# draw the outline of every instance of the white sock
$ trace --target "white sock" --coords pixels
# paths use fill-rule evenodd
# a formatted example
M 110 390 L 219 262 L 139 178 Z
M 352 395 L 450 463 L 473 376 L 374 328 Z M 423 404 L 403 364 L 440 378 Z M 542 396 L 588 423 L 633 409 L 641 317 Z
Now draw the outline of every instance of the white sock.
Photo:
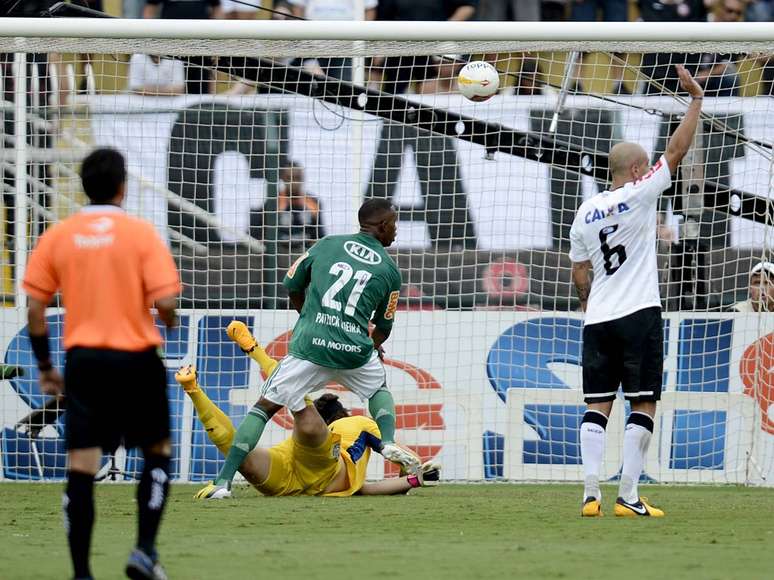
M 646 413 L 632 412 L 627 422 L 624 438 L 623 451 L 623 464 L 618 496 L 630 503 L 635 503 L 639 500 L 638 483 L 643 470 L 650 441 L 652 437 L 653 421 Z
M 601 501 L 601 491 L 599 485 L 599 476 L 604 455 L 606 436 L 606 430 L 607 418 L 603 413 L 595 411 L 587 411 L 580 428 L 580 438 L 581 454 L 584 471 L 584 500 L 589 497 L 594 497 Z

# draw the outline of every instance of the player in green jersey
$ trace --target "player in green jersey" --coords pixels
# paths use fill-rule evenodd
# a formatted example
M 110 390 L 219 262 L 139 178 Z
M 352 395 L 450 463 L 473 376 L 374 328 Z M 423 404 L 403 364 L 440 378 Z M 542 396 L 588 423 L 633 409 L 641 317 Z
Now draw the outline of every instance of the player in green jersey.
M 264 384 L 260 398 L 238 428 L 224 466 L 216 480 L 196 494 L 198 499 L 220 499 L 230 496 L 231 481 L 249 452 L 254 448 L 271 417 L 285 405 L 293 413 L 297 432 L 304 433 L 304 424 L 318 421 L 303 399 L 308 393 L 324 388 L 331 380 L 341 384 L 368 402 L 369 410 L 381 432 L 383 445 L 380 451 L 385 458 L 398 464 L 411 473 L 420 468 L 417 458 L 394 443 L 395 421 L 394 400 L 387 388 L 384 368 L 380 358 L 381 347 L 391 333 L 401 285 L 401 274 L 385 249 L 395 240 L 397 215 L 393 206 L 385 199 L 368 199 L 358 211 L 360 230 L 358 234 L 328 236 L 319 241 L 294 263 L 283 281 L 293 306 L 301 314 L 294 328 L 288 356 L 280 362 Z M 248 338 L 243 344 L 235 337 L 245 351 L 252 347 Z M 375 326 L 369 337 L 369 322 Z

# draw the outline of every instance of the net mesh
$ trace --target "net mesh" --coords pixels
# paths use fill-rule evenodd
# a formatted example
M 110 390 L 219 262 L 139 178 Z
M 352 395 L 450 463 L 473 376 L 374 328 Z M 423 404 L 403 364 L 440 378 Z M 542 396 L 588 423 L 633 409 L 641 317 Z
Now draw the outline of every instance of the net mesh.
M 441 461 L 446 479 L 581 480 L 578 427 L 583 413 L 580 364 L 582 320 L 570 279 L 569 228 L 582 200 L 607 187 L 607 154 L 617 141 L 637 142 L 657 160 L 686 107 L 671 65 L 685 63 L 703 82 L 707 95 L 698 136 L 675 185 L 661 197 L 658 230 L 659 272 L 665 319 L 664 395 L 646 468 L 647 475 L 661 482 L 762 483 L 774 475 L 774 380 L 771 376 L 774 294 L 767 277 L 751 286 L 751 268 L 770 257 L 772 211 L 768 200 L 774 184 L 772 53 L 759 45 L 692 45 L 688 54 L 678 42 L 664 47 L 484 42 L 421 43 L 93 40 L 16 38 L 0 40 L 3 97 L 1 159 L 3 171 L 2 344 L 4 381 L 0 382 L 1 476 L 7 479 L 63 478 L 65 461 L 61 414 L 39 391 L 18 282 L 30 250 L 44 229 L 85 205 L 78 174 L 80 160 L 95 146 L 113 146 L 125 154 L 129 170 L 126 211 L 150 220 L 171 247 L 184 283 L 180 329 L 166 334 L 165 353 L 172 413 L 175 479 L 212 480 L 222 461 L 172 375 L 181 364 L 196 364 L 202 388 L 237 424 L 257 398 L 264 375 L 226 336 L 224 328 L 233 318 L 245 321 L 272 358 L 284 357 L 295 318 L 280 282 L 291 262 L 323 235 L 355 232 L 357 209 L 365 197 L 390 198 L 399 209 L 398 239 L 390 250 L 404 279 L 396 325 L 387 347 L 387 379 L 398 404 L 398 438 L 424 457 Z M 501 75 L 499 95 L 480 104 L 457 94 L 456 75 L 468 60 L 494 63 Z M 610 424 L 604 476 L 619 472 L 625 414 L 620 400 Z M 106 459 L 103 473 L 120 478 L 137 475 L 137 455 L 121 451 Z M 276 444 L 289 435 L 290 418 L 283 413 L 273 421 L 260 444 Z M 60 309 L 49 316 L 58 365 L 62 363 Z M 344 403 L 360 414 L 366 405 L 342 390 Z M 392 473 L 390 467 L 373 460 L 371 477 Z

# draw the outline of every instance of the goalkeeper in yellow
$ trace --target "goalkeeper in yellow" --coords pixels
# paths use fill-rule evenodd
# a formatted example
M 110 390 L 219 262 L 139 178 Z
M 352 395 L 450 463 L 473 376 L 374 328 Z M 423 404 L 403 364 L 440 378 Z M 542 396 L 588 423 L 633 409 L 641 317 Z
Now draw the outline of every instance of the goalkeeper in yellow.
M 272 496 L 299 495 L 350 496 L 355 494 L 370 495 L 389 495 L 405 493 L 413 488 L 438 483 L 440 466 L 428 462 L 415 474 L 374 482 L 365 482 L 370 452 L 381 448 L 380 432 L 375 422 L 367 417 L 349 415 L 335 394 L 324 394 L 315 401 L 307 400 L 307 407 L 294 415 L 293 435 L 281 443 L 268 449 L 256 447 L 250 452 L 240 466 L 240 473 L 262 494 Z M 190 365 L 180 369 L 175 377 L 192 401 L 200 421 L 204 424 L 208 437 L 224 455 L 228 453 L 236 431 L 231 421 L 207 396 L 197 383 L 195 370 Z M 269 376 L 277 364 L 255 340 L 242 322 L 234 321 L 228 327 L 227 334 L 261 366 L 264 373 Z

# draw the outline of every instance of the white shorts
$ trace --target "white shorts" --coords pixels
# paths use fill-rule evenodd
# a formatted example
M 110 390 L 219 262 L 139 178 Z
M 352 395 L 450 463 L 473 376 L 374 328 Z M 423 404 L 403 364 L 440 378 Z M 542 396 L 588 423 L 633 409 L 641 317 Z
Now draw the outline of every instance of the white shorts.
M 311 362 L 288 355 L 280 361 L 275 370 L 265 382 L 260 394 L 273 403 L 287 407 L 292 413 L 305 409 L 304 397 L 310 393 L 324 388 L 328 383 L 333 382 L 340 384 L 364 400 L 370 399 L 379 389 L 386 387 L 386 375 L 383 365 L 375 350 L 368 362 L 359 368 L 351 369 L 339 369 L 324 367 Z

